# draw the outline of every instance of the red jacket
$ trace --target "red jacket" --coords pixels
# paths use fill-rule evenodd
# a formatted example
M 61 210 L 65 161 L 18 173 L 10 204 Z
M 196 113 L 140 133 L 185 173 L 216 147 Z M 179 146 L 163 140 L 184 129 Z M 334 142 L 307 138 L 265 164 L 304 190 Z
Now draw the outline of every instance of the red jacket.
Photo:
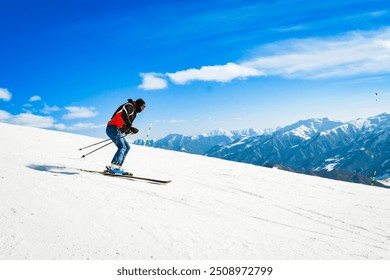
M 108 125 L 113 125 L 120 129 L 128 128 L 126 129 L 128 129 L 132 127 L 133 122 L 136 117 L 136 113 L 134 104 L 132 102 L 128 102 L 124 104 L 123 104 L 116 110 L 111 119 L 108 123 Z

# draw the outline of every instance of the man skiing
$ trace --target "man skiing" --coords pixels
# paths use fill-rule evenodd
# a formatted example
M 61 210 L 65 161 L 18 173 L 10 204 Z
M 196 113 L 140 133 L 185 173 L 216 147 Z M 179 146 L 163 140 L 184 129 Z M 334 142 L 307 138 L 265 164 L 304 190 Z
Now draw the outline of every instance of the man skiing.
M 123 170 L 122 167 L 124 161 L 130 149 L 129 143 L 125 140 L 125 136 L 129 134 L 136 134 L 139 130 L 132 125 L 138 113 L 142 112 L 146 106 L 144 100 L 140 99 L 133 101 L 132 99 L 128 99 L 126 103 L 123 104 L 116 110 L 111 119 L 107 124 L 106 133 L 113 142 L 114 142 L 118 149 L 113 158 L 111 162 L 111 168 L 108 170 L 112 173 L 120 175 L 128 175 L 129 173 Z

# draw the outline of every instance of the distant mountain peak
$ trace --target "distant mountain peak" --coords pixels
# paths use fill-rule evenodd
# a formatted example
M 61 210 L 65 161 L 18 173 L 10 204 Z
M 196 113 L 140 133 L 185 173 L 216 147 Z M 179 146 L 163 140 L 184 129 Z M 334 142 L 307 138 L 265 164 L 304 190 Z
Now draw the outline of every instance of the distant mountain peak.
M 280 134 L 292 135 L 307 140 L 315 135 L 320 134 L 324 132 L 339 126 L 344 123 L 340 121 L 327 118 L 312 118 L 305 120 L 301 120 L 291 125 L 285 127 L 276 131 Z
M 219 136 L 223 135 L 225 136 L 232 137 L 233 135 L 233 133 L 221 128 L 214 130 L 206 134 L 201 134 L 201 135 L 209 137 L 215 136 Z
M 257 129 L 251 128 L 239 130 L 234 130 L 230 131 L 220 128 L 219 129 L 211 131 L 211 132 L 204 134 L 200 134 L 203 136 L 210 137 L 217 136 L 221 136 L 221 135 L 229 137 L 238 137 L 255 136 L 259 135 L 264 133 L 265 132 Z

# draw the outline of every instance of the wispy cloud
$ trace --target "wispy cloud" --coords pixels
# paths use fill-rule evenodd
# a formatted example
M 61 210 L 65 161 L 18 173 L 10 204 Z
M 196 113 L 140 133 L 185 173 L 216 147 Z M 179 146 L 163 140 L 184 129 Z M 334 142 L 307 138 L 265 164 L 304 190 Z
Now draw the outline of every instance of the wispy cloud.
M 67 119 L 88 118 L 96 116 L 98 114 L 95 108 L 93 107 L 83 107 L 73 106 L 72 106 L 65 107 L 66 111 L 67 109 L 69 113 L 63 116 L 63 119 Z
M 261 46 L 256 50 L 256 55 L 239 63 L 230 62 L 224 65 L 204 66 L 198 69 L 190 69 L 169 73 L 162 74 L 152 73 L 142 74 L 143 82 L 139 88 L 148 89 L 159 89 L 167 86 L 166 76 L 175 84 L 184 85 L 196 80 L 201 81 L 229 82 L 236 79 L 245 79 L 250 77 L 267 76 L 278 76 L 301 79 L 318 79 L 344 77 L 352 77 L 368 75 L 390 73 L 390 26 L 376 31 L 356 31 L 337 36 L 320 38 L 292 39 Z M 299 25 L 293 28 L 304 28 Z
M 207 120 L 209 122 L 216 124 L 221 124 L 226 122 L 223 120 L 218 120 L 212 117 L 208 117 Z
M 32 96 L 29 100 L 31 102 L 40 101 L 41 99 L 41 97 L 37 95 Z
M 289 40 L 264 46 L 259 51 L 259 55 L 243 63 L 243 65 L 263 71 L 267 75 L 283 76 L 293 78 L 315 79 L 335 77 L 341 77 L 371 74 L 390 73 L 390 27 L 379 31 L 363 32 L 352 32 L 341 36 L 326 38 L 316 38 Z M 273 53 L 272 55 L 262 56 L 262 52 Z
M 294 31 L 305 30 L 307 27 L 303 25 L 296 25 L 294 26 L 281 27 L 273 28 L 271 29 L 274 30 L 278 32 L 287 32 Z
M 140 75 L 142 79 L 142 84 L 137 87 L 144 90 L 156 90 L 163 89 L 167 88 L 167 81 L 163 78 L 164 76 L 163 74 L 157 73 L 141 73 Z
M 12 94 L 7 90 L 9 89 L 4 88 L 0 88 L 0 99 L 1 99 L 5 101 L 10 101 L 12 97 Z
M 178 120 L 172 119 L 174 120 L 157 120 L 155 121 L 156 123 L 169 124 L 184 123 L 189 121 L 187 120 Z
M 191 69 L 180 71 L 173 73 L 167 73 L 166 75 L 176 84 L 182 85 L 195 80 L 205 81 L 228 82 L 235 79 L 244 79 L 248 77 L 259 76 L 263 75 L 263 72 L 257 69 L 253 68 L 249 66 L 240 65 L 233 63 L 228 63 L 224 65 L 204 66 L 199 69 Z
M 375 17 L 379 17 L 385 15 L 387 15 L 389 12 L 385 10 L 379 10 L 381 11 L 377 11 L 369 13 L 370 16 Z

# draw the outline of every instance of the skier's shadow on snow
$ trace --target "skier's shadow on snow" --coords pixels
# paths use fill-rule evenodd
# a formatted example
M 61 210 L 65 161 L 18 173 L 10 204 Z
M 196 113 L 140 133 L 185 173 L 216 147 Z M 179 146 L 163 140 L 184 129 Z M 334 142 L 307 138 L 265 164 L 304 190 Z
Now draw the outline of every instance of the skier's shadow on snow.
M 27 167 L 32 169 L 34 170 L 48 172 L 57 174 L 70 175 L 76 175 L 80 173 L 76 172 L 66 171 L 66 167 L 60 166 L 42 165 L 37 165 L 33 164 L 31 165 L 27 165 Z

